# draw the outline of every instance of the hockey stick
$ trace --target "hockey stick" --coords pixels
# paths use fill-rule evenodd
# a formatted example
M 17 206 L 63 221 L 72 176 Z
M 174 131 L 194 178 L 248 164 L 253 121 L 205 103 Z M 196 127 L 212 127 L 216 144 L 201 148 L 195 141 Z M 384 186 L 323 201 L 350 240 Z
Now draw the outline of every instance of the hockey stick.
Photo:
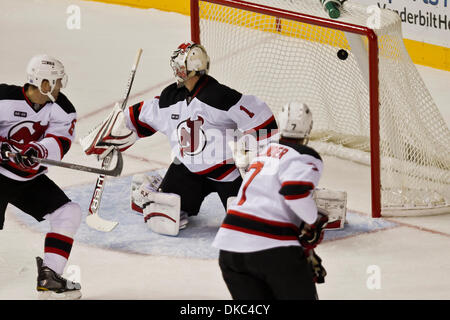
M 43 165 L 48 165 L 62 167 L 75 170 L 110 176 L 116 177 L 120 175 L 122 171 L 123 167 L 123 161 L 121 153 L 117 150 L 115 150 L 118 157 L 116 165 L 113 169 L 109 170 L 102 169 L 91 167 L 70 163 L 59 161 L 41 158 L 32 156 L 31 159 L 34 161 L 39 163 Z M 5 156 L 12 158 L 16 158 L 18 154 L 11 152 L 7 151 Z M 27 156 L 22 156 L 22 158 L 27 159 Z
M 101 218 L 98 213 L 103 192 L 105 180 L 105 175 L 101 174 L 97 177 L 97 181 L 91 201 L 89 207 L 89 212 L 86 218 L 86 222 L 88 226 L 99 231 L 108 232 L 112 230 L 117 226 L 118 222 L 114 221 L 111 221 Z M 126 89 L 125 96 L 121 106 L 122 110 L 125 110 L 127 102 L 131 89 L 134 79 L 138 64 L 143 50 L 139 49 L 136 56 L 127 84 Z M 102 169 L 106 170 L 109 166 L 111 162 L 112 156 L 113 156 L 111 151 L 103 160 L 102 165 Z

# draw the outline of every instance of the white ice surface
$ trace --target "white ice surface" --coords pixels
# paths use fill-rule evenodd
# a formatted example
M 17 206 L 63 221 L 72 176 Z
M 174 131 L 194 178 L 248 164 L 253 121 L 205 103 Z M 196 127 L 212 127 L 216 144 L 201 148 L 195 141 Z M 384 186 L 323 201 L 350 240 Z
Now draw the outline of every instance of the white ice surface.
M 113 103 L 122 97 L 133 59 L 138 48 L 143 48 L 144 52 L 134 84 L 129 104 L 158 95 L 163 87 L 172 82 L 171 72 L 168 62 L 171 51 L 180 43 L 190 38 L 189 18 L 178 14 L 73 0 L 0 0 L 0 82 L 21 85 L 25 82 L 25 66 L 31 56 L 38 53 L 47 53 L 58 57 L 65 63 L 69 77 L 68 87 L 64 91 L 78 110 L 77 137 L 83 136 L 94 125 L 105 117 Z M 318 286 L 320 299 L 450 299 L 450 214 L 431 217 L 392 219 L 402 224 L 395 227 L 347 237 L 323 243 L 318 249 L 328 273 L 326 283 Z M 186 258 L 126 253 L 98 248 L 95 244 L 75 243 L 68 265 L 80 267 L 84 299 L 231 299 L 222 278 L 216 259 Z M 43 234 L 31 229 L 16 217 L 13 208 L 8 207 L 5 228 L 0 233 L 0 299 L 35 299 L 36 274 L 34 257 L 43 254 Z M 369 169 L 326 156 L 324 175 L 320 186 L 346 190 L 349 196 L 349 208 L 366 214 L 370 211 L 369 180 Z M 151 138 L 140 141 L 124 154 L 125 160 L 124 176 L 168 167 L 170 160 L 168 144 L 164 136 L 157 134 Z M 450 73 L 425 67 L 417 66 L 448 124 L 450 123 Z M 51 167 L 49 176 L 62 187 L 71 187 L 88 183 L 95 184 L 95 175 Z M 81 30 L 66 29 L 67 7 L 74 4 L 81 8 Z M 74 143 L 65 161 L 97 166 L 96 160 L 84 156 L 78 143 Z M 369 275 L 366 269 L 373 264 L 380 267 L 382 288 L 370 290 L 366 285 Z M 214 65 L 210 71 L 214 77 Z

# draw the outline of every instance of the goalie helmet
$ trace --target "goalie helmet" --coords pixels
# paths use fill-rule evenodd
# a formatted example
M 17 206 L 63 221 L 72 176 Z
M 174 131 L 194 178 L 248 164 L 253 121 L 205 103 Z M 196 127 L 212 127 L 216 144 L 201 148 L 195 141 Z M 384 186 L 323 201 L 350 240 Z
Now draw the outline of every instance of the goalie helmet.
M 210 60 L 205 48 L 201 45 L 197 44 L 193 42 L 187 42 L 181 44 L 173 53 L 170 59 L 170 64 L 173 70 L 176 79 L 178 84 L 182 84 L 183 82 L 196 75 L 208 74 L 210 62 Z
M 58 79 L 61 79 L 61 87 L 63 88 L 66 86 L 68 77 L 65 72 L 63 64 L 58 60 L 53 57 L 46 55 L 36 55 L 30 59 L 26 69 L 27 77 L 27 83 L 31 84 L 37 87 L 42 94 L 47 96 L 54 102 L 54 98 L 51 94 Z M 49 81 L 50 88 L 50 92 L 46 93 L 42 92 L 41 84 L 45 80 Z
M 282 137 L 298 139 L 308 139 L 310 133 L 312 129 L 313 122 L 312 118 L 312 114 L 309 108 L 306 104 L 297 102 L 290 102 L 283 106 L 281 111 L 279 115 L 280 128 L 280 132 Z

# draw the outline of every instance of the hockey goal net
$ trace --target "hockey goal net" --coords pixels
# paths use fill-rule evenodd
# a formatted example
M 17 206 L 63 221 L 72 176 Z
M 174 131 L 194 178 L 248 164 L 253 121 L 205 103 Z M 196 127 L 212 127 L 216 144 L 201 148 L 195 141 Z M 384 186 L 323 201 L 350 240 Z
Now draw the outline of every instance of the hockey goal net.
M 266 101 L 276 114 L 285 103 L 296 100 L 307 103 L 313 112 L 314 124 L 310 144 L 320 152 L 369 165 L 371 170 L 372 216 L 437 214 L 450 212 L 450 132 L 404 47 L 401 30 L 401 20 L 395 12 L 366 6 L 348 1 L 341 6 L 341 16 L 337 19 L 330 19 L 319 0 L 254 0 L 250 2 L 235 0 L 191 0 L 191 39 L 204 44 L 211 58 L 212 71 L 219 81 L 243 92 L 256 95 Z

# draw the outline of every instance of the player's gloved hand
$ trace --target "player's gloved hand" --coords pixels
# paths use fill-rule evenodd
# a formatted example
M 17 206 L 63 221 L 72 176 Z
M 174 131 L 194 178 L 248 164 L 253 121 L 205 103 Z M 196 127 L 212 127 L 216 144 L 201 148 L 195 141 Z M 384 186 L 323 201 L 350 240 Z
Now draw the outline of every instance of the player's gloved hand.
M 12 152 L 12 149 L 8 142 L 2 141 L 0 141 L 0 163 L 4 163 L 9 161 L 10 160 L 8 156 L 7 158 L 6 152 Z
M 313 274 L 313 281 L 316 283 L 324 283 L 327 273 L 321 262 L 322 262 L 321 258 L 313 251 L 315 250 L 305 250 L 305 252 L 306 258 L 311 269 Z
M 21 152 L 18 154 L 16 156 L 15 162 L 20 166 L 25 169 L 28 169 L 36 167 L 39 163 L 32 159 L 32 157 L 45 158 L 47 157 L 47 153 L 45 147 L 38 143 L 32 142 L 32 143 L 25 145 Z
M 328 222 L 328 218 L 327 214 L 318 211 L 318 217 L 315 223 L 311 225 L 304 223 L 300 231 L 299 241 L 303 248 L 308 249 L 313 249 L 322 241 L 324 234 L 324 228 Z

